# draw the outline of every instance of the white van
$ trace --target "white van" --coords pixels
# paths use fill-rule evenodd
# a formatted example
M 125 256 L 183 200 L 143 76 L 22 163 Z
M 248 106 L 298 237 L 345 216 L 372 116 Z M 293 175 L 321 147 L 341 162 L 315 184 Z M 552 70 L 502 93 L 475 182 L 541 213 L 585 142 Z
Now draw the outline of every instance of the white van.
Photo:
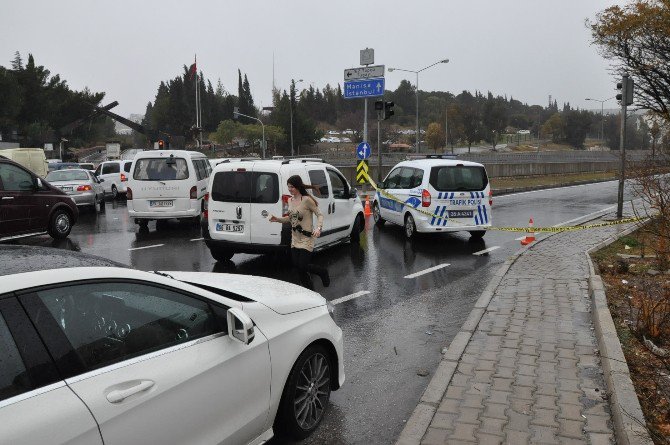
M 319 250 L 336 243 L 351 240 L 357 241 L 365 223 L 362 203 L 355 189 L 350 186 L 343 175 L 334 167 L 318 159 L 304 159 L 240 160 L 220 162 L 214 170 L 208 184 L 204 218 L 201 222 L 205 242 L 216 260 L 223 261 L 230 259 L 235 253 L 266 253 L 285 250 L 290 246 L 291 230 L 290 225 L 269 222 L 269 215 L 286 215 L 288 211 L 289 194 L 287 180 L 290 176 L 299 175 L 305 183 L 319 187 L 318 193 L 312 193 L 325 217 L 321 235 L 315 242 L 315 249 Z
M 20 164 L 40 177 L 43 178 L 48 174 L 48 163 L 43 149 L 39 148 L 14 148 L 10 149 L 0 149 L 0 156 L 3 156 Z
M 473 238 L 478 239 L 482 238 L 486 232 L 485 228 L 492 226 L 492 194 L 486 170 L 482 164 L 460 160 L 448 155 L 428 155 L 423 158 L 404 161 L 393 167 L 383 182 L 377 186 L 382 190 L 376 192 L 373 202 L 373 213 L 376 224 L 381 227 L 386 221 L 403 226 L 406 238 L 412 238 L 418 232 L 430 233 L 443 232 L 468 231 Z
M 98 165 L 95 171 L 95 175 L 100 179 L 104 180 L 103 184 L 105 193 L 113 199 L 117 199 L 120 194 L 125 194 L 128 178 L 130 175 L 132 160 L 113 160 L 111 161 L 105 161 Z
M 136 154 L 132 163 L 127 189 L 127 203 L 129 215 L 141 228 L 145 228 L 150 220 L 162 220 L 174 218 L 198 221 L 203 210 L 203 201 L 207 188 L 208 179 L 212 170 L 207 158 L 204 154 L 198 152 L 177 150 L 168 150 L 154 151 L 142 151 Z

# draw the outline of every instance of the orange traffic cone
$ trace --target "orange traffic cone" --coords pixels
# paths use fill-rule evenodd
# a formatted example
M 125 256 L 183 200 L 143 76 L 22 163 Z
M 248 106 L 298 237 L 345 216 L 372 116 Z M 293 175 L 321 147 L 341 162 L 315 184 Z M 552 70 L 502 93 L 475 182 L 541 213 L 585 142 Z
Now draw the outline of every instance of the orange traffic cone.
M 535 241 L 536 240 L 535 235 L 535 233 L 531 231 L 522 241 L 521 239 L 521 244 L 525 246 Z M 532 229 L 534 225 L 534 222 L 532 216 L 529 221 L 529 228 Z
M 373 214 L 372 213 L 370 205 L 369 195 L 366 195 L 366 201 L 364 209 L 364 212 L 365 216 L 369 216 Z

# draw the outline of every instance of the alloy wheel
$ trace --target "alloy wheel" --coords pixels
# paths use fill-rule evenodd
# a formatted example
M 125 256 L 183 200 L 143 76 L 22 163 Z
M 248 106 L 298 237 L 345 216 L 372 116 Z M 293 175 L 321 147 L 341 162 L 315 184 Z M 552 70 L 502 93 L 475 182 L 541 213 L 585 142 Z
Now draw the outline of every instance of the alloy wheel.
M 330 372 L 327 358 L 322 353 L 315 353 L 305 362 L 300 372 L 296 386 L 294 402 L 294 412 L 295 418 L 300 427 L 305 430 L 309 430 L 315 427 L 321 419 L 325 410 L 329 396 L 330 380 Z

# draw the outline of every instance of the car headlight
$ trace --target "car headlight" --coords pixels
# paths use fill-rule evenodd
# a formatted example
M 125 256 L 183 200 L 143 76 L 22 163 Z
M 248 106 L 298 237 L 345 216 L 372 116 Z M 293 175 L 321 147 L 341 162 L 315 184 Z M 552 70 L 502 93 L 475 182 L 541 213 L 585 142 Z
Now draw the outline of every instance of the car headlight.
M 327 309 L 329 314 L 334 321 L 334 317 L 335 307 L 330 301 L 327 301 Z

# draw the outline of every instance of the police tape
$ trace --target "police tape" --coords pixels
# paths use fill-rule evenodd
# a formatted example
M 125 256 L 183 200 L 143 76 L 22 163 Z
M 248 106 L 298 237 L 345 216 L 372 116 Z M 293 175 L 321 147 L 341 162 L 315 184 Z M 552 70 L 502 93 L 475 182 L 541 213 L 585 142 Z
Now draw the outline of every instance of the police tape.
M 649 218 L 633 217 L 614 221 L 608 221 L 601 223 L 573 226 L 545 227 L 500 227 L 486 226 L 476 227 L 479 230 L 514 232 L 531 233 L 552 233 L 581 230 L 597 228 L 618 225 L 643 221 Z M 407 205 L 407 203 L 390 193 L 378 187 L 366 171 L 363 175 L 371 185 L 375 191 L 386 198 L 403 205 Z M 411 208 L 417 212 L 433 218 L 444 219 L 446 217 L 415 207 Z M 448 222 L 466 226 L 467 224 L 452 218 Z

